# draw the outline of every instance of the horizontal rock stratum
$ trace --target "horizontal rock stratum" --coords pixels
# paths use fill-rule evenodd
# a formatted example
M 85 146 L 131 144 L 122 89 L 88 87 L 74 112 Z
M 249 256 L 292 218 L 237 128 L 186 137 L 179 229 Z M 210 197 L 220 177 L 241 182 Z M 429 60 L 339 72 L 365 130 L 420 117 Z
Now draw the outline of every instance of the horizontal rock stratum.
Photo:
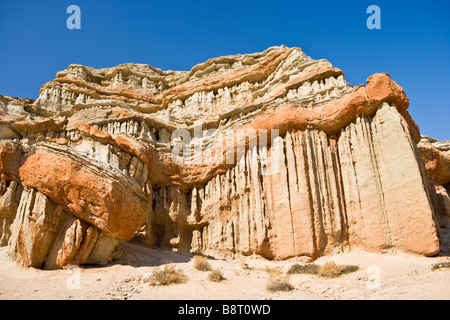
M 37 101 L 0 96 L 0 245 L 8 245 L 9 256 L 26 266 L 51 269 L 77 264 L 104 264 L 113 261 L 119 241 L 138 241 L 147 246 L 199 252 L 216 256 L 259 255 L 271 259 L 285 259 L 296 256 L 316 257 L 338 250 L 359 247 L 378 252 L 392 248 L 429 256 L 439 253 L 439 230 L 450 222 L 449 179 L 449 162 L 447 144 L 425 139 L 408 113 L 409 101 L 402 88 L 385 73 L 374 74 L 367 79 L 367 84 L 354 87 L 345 81 L 344 73 L 326 60 L 313 60 L 300 48 L 270 47 L 262 53 L 218 57 L 195 66 L 189 71 L 165 71 L 142 64 L 123 64 L 113 68 L 97 69 L 73 64 L 41 87 Z

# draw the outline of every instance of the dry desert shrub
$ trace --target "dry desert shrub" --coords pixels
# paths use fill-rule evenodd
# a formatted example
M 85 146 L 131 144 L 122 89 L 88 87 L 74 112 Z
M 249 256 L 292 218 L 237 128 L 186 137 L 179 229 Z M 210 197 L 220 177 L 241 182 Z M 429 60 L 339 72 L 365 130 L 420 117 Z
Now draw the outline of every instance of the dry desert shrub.
M 211 264 L 208 262 L 207 257 L 197 255 L 195 256 L 194 257 L 194 267 L 196 270 L 203 271 L 211 271 L 212 269 Z
M 221 270 L 217 269 L 215 269 L 211 271 L 208 276 L 208 280 L 214 282 L 219 282 L 225 279 Z
M 273 292 L 282 291 L 287 292 L 285 291 L 290 291 L 294 289 L 294 287 L 289 281 L 289 276 L 282 277 L 278 276 L 271 276 L 268 281 L 266 287 L 267 290 Z
M 320 276 L 330 278 L 334 278 L 339 276 L 357 271 L 359 268 L 358 266 L 346 265 L 336 265 L 333 261 L 325 263 L 323 266 L 320 267 L 318 274 Z
M 320 266 L 313 264 L 299 265 L 301 264 L 295 264 L 291 266 L 287 273 L 290 274 L 318 274 Z
M 332 278 L 338 277 L 341 273 L 341 268 L 333 262 L 328 262 L 319 268 L 318 275 L 323 277 Z
M 359 266 L 345 265 L 336 265 L 333 261 L 328 262 L 321 266 L 313 264 L 301 265 L 298 264 L 291 266 L 287 273 L 290 274 L 313 274 L 328 278 L 333 278 L 359 270 Z
M 183 272 L 182 270 L 177 270 L 174 265 L 169 264 L 164 266 L 164 268 L 157 268 L 152 274 L 149 280 L 149 284 L 153 286 L 163 286 L 173 284 L 177 284 L 186 282 L 188 278 Z
M 280 276 L 282 275 L 282 271 L 280 267 L 277 267 L 271 268 L 268 266 L 267 265 L 265 269 L 264 269 L 271 277 L 275 277 Z

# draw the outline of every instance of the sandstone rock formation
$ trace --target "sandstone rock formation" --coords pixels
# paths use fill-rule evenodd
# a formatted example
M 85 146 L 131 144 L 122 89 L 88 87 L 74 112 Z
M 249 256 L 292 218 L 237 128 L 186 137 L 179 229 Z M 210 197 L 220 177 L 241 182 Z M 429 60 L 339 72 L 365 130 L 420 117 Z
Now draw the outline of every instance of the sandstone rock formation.
M 439 252 L 439 222 L 443 227 L 448 216 L 448 156 L 433 144 L 418 148 L 421 134 L 408 112 L 409 101 L 402 88 L 385 73 L 369 76 L 366 84 L 355 87 L 346 82 L 342 71 L 325 60 L 312 60 L 300 48 L 270 47 L 261 53 L 215 58 L 193 67 L 190 71 L 165 71 L 141 64 L 126 64 L 100 70 L 75 64 L 58 73 L 54 80 L 43 85 L 36 101 L 0 96 L 0 245 L 8 245 L 10 256 L 24 265 L 52 269 L 74 264 L 107 263 L 113 259 L 118 242 L 134 239 L 148 246 L 170 248 L 214 255 L 257 254 L 272 259 L 285 259 L 295 256 L 317 257 L 337 249 L 357 247 L 378 251 L 395 248 L 429 256 Z
M 450 149 L 450 141 L 444 141 L 440 142 L 436 139 L 423 136 L 418 145 L 419 150 L 425 166 L 425 170 L 431 199 L 439 225 L 442 227 L 447 227 L 450 222 Z

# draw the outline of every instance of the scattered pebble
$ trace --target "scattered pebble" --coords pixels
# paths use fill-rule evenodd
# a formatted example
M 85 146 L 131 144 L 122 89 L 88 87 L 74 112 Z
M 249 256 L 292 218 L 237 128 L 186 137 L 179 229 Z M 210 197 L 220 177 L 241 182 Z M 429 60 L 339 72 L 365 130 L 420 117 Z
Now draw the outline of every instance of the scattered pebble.
M 143 283 L 145 283 L 149 282 L 151 278 L 151 274 L 149 273 L 147 273 L 143 275 L 141 279 Z
M 417 270 L 413 269 L 410 269 L 412 270 L 408 271 L 407 275 L 414 275 L 418 274 Z

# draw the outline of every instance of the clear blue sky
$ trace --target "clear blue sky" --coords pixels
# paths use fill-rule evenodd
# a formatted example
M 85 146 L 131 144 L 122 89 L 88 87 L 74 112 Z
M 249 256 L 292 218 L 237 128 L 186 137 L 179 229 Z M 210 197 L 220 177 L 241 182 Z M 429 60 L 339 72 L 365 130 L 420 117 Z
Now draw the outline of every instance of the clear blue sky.
M 422 133 L 442 140 L 450 138 L 450 104 L 448 96 L 450 92 L 450 0 L 406 1 L 357 0 L 353 1 L 244 1 L 162 1 L 28 0 L 0 0 L 0 94 L 36 99 L 41 85 L 53 79 L 57 71 L 65 69 L 69 64 L 76 63 L 98 68 L 109 67 L 128 62 L 144 63 L 166 70 L 189 70 L 193 66 L 210 58 L 230 54 L 259 52 L 273 45 L 299 46 L 314 59 L 325 58 L 345 72 L 347 81 L 354 85 L 364 83 L 368 76 L 377 72 L 387 72 L 405 89 L 411 103 L 409 111 L 420 127 Z M 75 4 L 81 8 L 81 30 L 70 30 L 66 28 L 67 6 Z M 381 30 L 370 30 L 366 27 L 367 7 L 373 3 L 381 8 Z

